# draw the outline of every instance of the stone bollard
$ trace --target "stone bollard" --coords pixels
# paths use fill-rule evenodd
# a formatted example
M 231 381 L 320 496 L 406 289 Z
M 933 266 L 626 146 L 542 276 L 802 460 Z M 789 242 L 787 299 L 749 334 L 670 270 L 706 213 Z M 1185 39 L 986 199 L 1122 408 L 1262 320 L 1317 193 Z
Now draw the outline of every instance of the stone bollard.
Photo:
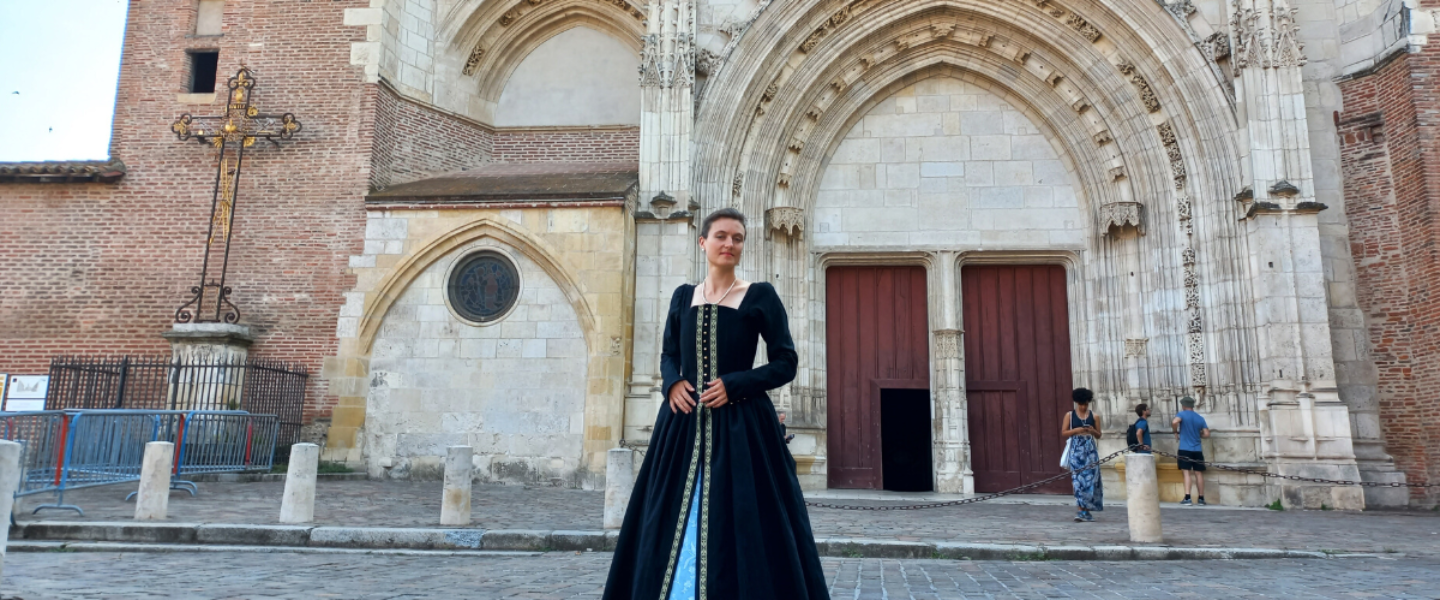
M 0 581 L 3 581 L 3 572 L 5 556 L 5 549 L 8 544 L 9 524 L 9 516 L 13 508 L 14 495 L 18 490 L 20 483 L 20 472 L 23 453 L 23 446 L 15 442 L 0 440 L 0 515 L 4 515 L 6 521 L 0 529 L 0 555 Z
M 626 448 L 612 448 L 607 454 L 606 486 L 603 519 L 603 528 L 608 529 L 617 529 L 621 528 L 634 486 L 634 451 Z
M 445 469 L 441 516 L 441 525 L 464 526 L 471 524 L 471 506 L 473 458 L 473 448 L 469 446 L 450 446 L 447 451 Z
M 1160 543 L 1163 538 L 1162 533 L 1158 483 L 1155 460 L 1155 455 L 1130 452 L 1125 455 L 1126 501 L 1131 542 L 1150 543 Z
M 136 503 L 134 520 L 145 521 L 165 520 L 167 516 L 174 454 L 174 443 L 154 441 L 145 444 L 140 480 L 136 498 Z
M 283 523 L 308 523 L 313 521 L 319 450 L 318 445 L 307 443 L 292 444 L 279 521 Z

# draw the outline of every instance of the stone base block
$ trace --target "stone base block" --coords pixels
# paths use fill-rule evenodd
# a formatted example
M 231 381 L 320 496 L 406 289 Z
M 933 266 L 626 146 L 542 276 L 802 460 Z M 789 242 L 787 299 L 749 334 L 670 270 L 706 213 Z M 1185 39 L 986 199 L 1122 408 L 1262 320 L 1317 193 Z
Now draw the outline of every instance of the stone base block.
M 1400 508 L 1407 507 L 1410 502 L 1410 490 L 1405 487 L 1367 487 L 1363 489 L 1366 507 L 1370 509 L 1385 508 Z M 1405 474 L 1392 468 L 1386 469 L 1367 469 L 1362 463 L 1360 471 L 1362 481 L 1368 482 L 1391 483 L 1403 483 L 1407 480 Z

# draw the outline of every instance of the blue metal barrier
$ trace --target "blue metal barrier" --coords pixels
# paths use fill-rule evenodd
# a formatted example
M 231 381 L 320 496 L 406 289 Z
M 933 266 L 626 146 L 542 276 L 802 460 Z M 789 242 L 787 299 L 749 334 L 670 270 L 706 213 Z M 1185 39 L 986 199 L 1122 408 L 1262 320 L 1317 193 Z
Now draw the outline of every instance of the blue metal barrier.
M 254 415 L 241 411 L 72 410 L 66 411 L 0 412 L 0 430 L 7 439 L 25 444 L 23 483 L 16 496 L 55 491 L 56 502 L 38 506 L 34 512 L 49 508 L 68 509 L 84 514 L 78 506 L 63 504 L 65 490 L 139 480 L 145 445 L 153 440 L 175 443 L 171 488 L 197 493 L 197 485 L 183 478 L 199 474 L 271 469 L 279 424 L 275 415 Z

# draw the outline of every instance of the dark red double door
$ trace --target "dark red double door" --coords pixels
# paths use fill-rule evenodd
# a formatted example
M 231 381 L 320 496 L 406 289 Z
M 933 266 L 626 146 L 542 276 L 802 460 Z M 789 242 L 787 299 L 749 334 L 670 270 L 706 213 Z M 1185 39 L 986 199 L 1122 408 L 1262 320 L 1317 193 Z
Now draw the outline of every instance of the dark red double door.
M 1058 418 L 1067 409 L 1071 382 L 1067 301 L 1064 268 L 1057 266 L 967 266 L 962 272 L 966 381 L 972 463 L 977 491 L 1000 490 L 1059 474 Z M 827 270 L 827 388 L 828 483 L 830 487 L 881 489 L 885 481 L 882 430 L 882 397 L 893 406 L 930 389 L 929 326 L 925 273 L 922 267 L 837 267 Z M 929 421 L 912 425 L 903 434 L 931 438 Z M 1065 493 L 1063 482 L 1038 491 Z M 883 429 L 893 438 L 899 430 L 891 423 Z

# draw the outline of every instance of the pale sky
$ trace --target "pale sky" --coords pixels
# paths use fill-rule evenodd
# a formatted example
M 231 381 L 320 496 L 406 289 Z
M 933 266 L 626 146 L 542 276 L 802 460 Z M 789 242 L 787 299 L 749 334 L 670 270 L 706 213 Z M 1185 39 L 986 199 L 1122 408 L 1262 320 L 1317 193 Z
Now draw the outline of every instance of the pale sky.
M 127 5 L 127 0 L 0 0 L 0 162 L 17 161 L 107 159 Z

